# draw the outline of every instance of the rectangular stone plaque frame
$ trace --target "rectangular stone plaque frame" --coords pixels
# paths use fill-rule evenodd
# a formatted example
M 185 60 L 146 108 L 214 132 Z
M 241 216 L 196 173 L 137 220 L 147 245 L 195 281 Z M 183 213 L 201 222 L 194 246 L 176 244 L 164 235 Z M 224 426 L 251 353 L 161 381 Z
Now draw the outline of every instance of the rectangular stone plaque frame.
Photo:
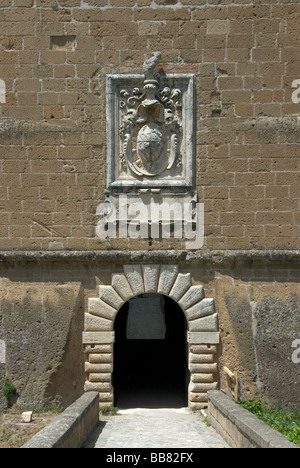
M 152 177 L 136 174 L 127 167 L 125 157 L 121 155 L 123 150 L 120 132 L 126 111 L 130 106 L 126 109 L 126 102 L 134 103 L 134 96 L 139 90 L 141 96 L 145 81 L 145 76 L 141 74 L 131 75 L 121 74 L 123 75 L 107 75 L 107 82 L 107 189 L 112 192 L 121 193 L 134 188 L 143 190 L 156 189 L 179 192 L 183 191 L 190 192 L 195 186 L 195 126 L 196 122 L 195 89 L 195 75 L 189 74 L 169 74 L 160 76 L 158 89 L 162 100 L 155 102 L 162 107 L 167 101 L 169 91 L 169 98 L 173 97 L 179 90 L 180 100 L 180 117 L 175 119 L 177 127 L 180 127 L 180 137 L 178 137 L 178 153 L 171 169 L 167 169 Z M 166 122 L 168 117 L 168 103 L 164 108 Z M 144 99 L 143 103 L 149 102 L 149 99 Z M 133 112 L 137 107 L 132 106 Z

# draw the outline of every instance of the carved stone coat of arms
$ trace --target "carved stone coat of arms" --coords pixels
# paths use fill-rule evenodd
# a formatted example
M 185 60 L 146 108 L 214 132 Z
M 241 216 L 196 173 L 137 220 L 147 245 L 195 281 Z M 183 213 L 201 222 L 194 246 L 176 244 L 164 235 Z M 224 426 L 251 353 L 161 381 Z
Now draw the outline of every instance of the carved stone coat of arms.
M 179 188 L 190 190 L 193 186 L 194 168 L 194 75 L 166 75 L 162 73 L 155 73 L 156 66 L 160 59 L 160 53 L 155 53 L 153 57 L 144 63 L 143 75 L 107 75 L 107 164 L 108 172 L 107 177 L 108 189 L 112 190 L 118 188 L 150 189 Z
M 154 79 L 146 79 L 144 82 L 143 92 L 138 88 L 133 89 L 132 95 L 125 89 L 121 91 L 121 95 L 124 99 L 121 103 L 121 107 L 126 110 L 122 116 L 121 137 L 122 141 L 121 152 L 121 159 L 124 169 L 128 166 L 131 173 L 137 176 L 155 177 L 161 175 L 166 169 L 171 170 L 174 165 L 181 167 L 180 141 L 182 132 L 181 117 L 181 93 L 180 89 L 171 89 L 166 87 L 161 91 L 158 90 L 159 82 Z

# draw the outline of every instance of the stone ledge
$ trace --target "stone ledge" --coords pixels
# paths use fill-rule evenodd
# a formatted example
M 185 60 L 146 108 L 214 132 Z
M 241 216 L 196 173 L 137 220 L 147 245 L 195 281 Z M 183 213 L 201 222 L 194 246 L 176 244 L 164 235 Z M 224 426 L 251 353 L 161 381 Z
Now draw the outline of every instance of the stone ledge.
M 300 448 L 295 445 L 287 440 L 287 438 L 269 426 L 247 410 L 238 405 L 222 392 L 218 391 L 209 391 L 208 394 L 209 405 L 208 410 L 208 417 L 211 424 L 232 448 Z
M 57 417 L 48 425 L 21 447 L 23 448 L 80 448 L 99 421 L 99 392 L 88 392 L 84 394 L 61 414 Z
M 157 250 L 143 251 L 105 250 L 94 251 L 88 250 L 75 251 L 71 250 L 51 251 L 31 250 L 27 251 L 19 250 L 4 250 L 0 251 L 0 264 L 34 263 L 39 264 L 58 262 L 78 262 L 88 264 L 95 264 L 107 261 L 122 265 L 126 262 L 146 263 L 160 263 L 163 256 L 165 264 L 185 262 L 195 266 L 204 263 L 219 266 L 231 266 L 238 262 L 238 266 L 243 266 L 243 262 L 246 266 L 252 267 L 255 264 L 265 264 L 292 265 L 299 265 L 300 257 L 300 249 L 252 249 L 244 250 L 240 249 L 222 250 L 203 250 L 198 251 Z

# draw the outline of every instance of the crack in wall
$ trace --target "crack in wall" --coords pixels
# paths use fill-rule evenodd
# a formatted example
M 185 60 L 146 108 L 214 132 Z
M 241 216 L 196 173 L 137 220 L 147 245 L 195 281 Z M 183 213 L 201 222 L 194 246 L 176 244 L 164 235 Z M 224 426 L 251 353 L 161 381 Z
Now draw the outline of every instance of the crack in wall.
M 255 360 L 256 379 L 255 380 L 256 386 L 258 391 L 261 393 L 263 387 L 263 383 L 260 379 L 260 369 L 258 355 L 256 345 L 257 325 L 257 320 L 255 314 L 256 307 L 256 303 L 254 301 L 250 301 L 251 312 L 252 316 L 251 328 L 252 328 L 253 349 Z
M 33 220 L 32 218 L 32 222 L 37 225 L 41 227 L 46 232 L 51 235 L 55 235 L 57 237 L 62 237 L 59 232 L 52 228 L 50 228 L 45 224 L 41 222 L 34 218 Z

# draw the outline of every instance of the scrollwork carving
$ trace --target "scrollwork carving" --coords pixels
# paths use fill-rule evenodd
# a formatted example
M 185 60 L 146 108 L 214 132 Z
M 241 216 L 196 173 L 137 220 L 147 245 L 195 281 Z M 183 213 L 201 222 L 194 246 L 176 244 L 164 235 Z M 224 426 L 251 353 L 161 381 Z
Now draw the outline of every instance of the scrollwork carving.
M 160 58 L 160 53 L 156 53 L 152 58 L 144 63 L 144 71 L 145 77 L 143 89 L 135 87 L 131 90 L 123 88 L 120 93 L 121 97 L 120 105 L 121 109 L 121 126 L 120 130 L 121 148 L 120 160 L 123 172 L 129 171 L 135 177 L 144 177 L 151 178 L 161 175 L 167 170 L 181 167 L 180 145 L 182 132 L 181 114 L 182 102 L 181 104 L 182 93 L 180 89 L 172 89 L 166 86 L 160 91 L 158 78 L 154 73 L 155 67 Z

